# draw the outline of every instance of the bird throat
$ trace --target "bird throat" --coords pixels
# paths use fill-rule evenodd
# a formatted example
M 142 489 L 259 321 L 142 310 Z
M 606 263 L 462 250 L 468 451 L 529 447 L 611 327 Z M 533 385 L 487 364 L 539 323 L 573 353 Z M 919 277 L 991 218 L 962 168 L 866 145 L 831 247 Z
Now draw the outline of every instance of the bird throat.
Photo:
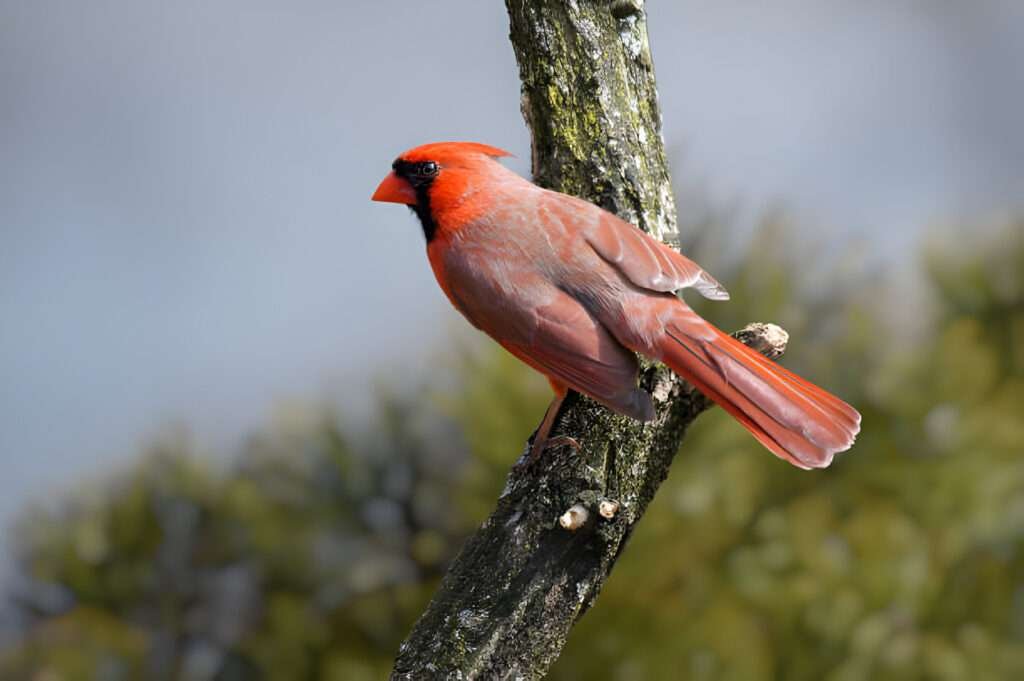
M 430 243 L 436 233 L 437 225 L 431 210 L 429 190 L 436 178 L 436 163 L 435 167 L 435 173 L 428 176 L 417 172 L 418 168 L 425 164 L 408 161 L 403 159 L 397 159 L 392 166 L 396 175 L 407 181 L 414 191 L 416 196 L 416 203 L 407 205 L 411 211 L 415 213 L 420 221 L 426 241 Z
M 436 232 L 437 225 L 431 210 L 429 194 L 429 185 L 422 185 L 415 188 L 418 203 L 409 205 L 410 210 L 419 218 L 426 241 L 430 244 Z

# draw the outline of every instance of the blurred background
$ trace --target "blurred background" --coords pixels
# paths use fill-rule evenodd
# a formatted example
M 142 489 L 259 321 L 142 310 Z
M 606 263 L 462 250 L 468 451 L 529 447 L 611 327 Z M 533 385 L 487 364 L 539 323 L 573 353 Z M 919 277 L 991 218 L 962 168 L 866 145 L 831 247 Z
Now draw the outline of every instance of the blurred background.
M 481 140 L 514 151 L 510 166 L 526 174 L 530 147 L 502 2 L 148 1 L 0 0 L 0 589 L 0 680 L 354 680 L 380 678 L 463 538 L 483 519 L 549 398 L 547 386 L 466 327 L 433 284 L 414 217 L 367 199 L 397 152 L 424 141 Z M 725 416 L 711 411 L 692 430 L 667 481 L 593 610 L 582 618 L 552 679 L 1024 679 L 1024 6 L 1015 0 L 743 3 L 651 0 L 649 25 L 687 250 L 731 290 L 733 301 L 700 310 L 728 330 L 753 320 L 777 321 L 794 334 L 786 363 L 860 407 L 866 423 L 855 450 L 826 471 L 804 474 L 771 457 Z

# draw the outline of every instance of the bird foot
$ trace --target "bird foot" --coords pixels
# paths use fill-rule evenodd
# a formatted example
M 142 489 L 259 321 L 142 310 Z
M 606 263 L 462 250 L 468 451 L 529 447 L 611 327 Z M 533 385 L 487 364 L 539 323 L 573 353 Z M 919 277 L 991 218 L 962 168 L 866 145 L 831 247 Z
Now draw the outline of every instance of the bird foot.
M 552 449 L 557 447 L 566 446 L 578 452 L 581 448 L 581 446 L 577 440 L 569 436 L 562 435 L 551 438 L 549 438 L 542 448 L 542 450 Z
M 569 436 L 564 435 L 547 438 L 539 442 L 535 439 L 531 445 L 530 450 L 526 457 L 520 464 L 525 467 L 530 467 L 539 461 L 545 451 L 564 446 L 569 447 L 575 451 L 580 451 L 581 447 L 580 443 L 575 439 Z

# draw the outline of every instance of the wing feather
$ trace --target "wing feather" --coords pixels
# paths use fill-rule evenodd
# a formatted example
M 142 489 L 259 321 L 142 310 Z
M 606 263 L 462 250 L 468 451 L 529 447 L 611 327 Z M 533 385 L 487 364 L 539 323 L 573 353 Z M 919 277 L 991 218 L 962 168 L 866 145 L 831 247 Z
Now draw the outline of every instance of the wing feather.
M 566 294 L 562 294 L 551 303 L 536 309 L 535 325 L 528 340 L 516 342 L 506 339 L 500 342 L 506 349 L 529 365 L 573 389 L 588 395 L 616 411 L 644 421 L 653 419 L 653 408 L 649 396 L 636 386 L 639 367 L 635 355 L 620 345 L 577 301 Z
M 674 292 L 684 288 L 694 288 L 704 297 L 714 300 L 728 300 L 729 295 L 725 288 L 697 264 L 671 248 L 626 222 L 609 213 L 604 213 L 584 234 L 585 240 L 601 258 L 613 266 L 632 283 L 638 287 L 657 292 Z

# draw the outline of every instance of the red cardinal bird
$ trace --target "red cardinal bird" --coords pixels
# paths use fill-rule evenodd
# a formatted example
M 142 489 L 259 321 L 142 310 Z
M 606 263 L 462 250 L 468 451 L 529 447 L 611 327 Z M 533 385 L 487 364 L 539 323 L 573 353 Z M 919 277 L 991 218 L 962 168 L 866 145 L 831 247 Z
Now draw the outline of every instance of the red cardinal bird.
M 859 429 L 860 415 L 848 404 L 753 351 L 695 314 L 676 293 L 689 286 L 713 301 L 729 299 L 726 290 L 696 263 L 614 215 L 584 200 L 538 187 L 502 166 L 495 158 L 511 155 L 503 150 L 477 143 L 452 142 L 423 145 L 401 154 L 371 199 L 408 205 L 421 220 L 430 263 L 439 284 L 454 306 L 473 324 L 522 361 L 547 376 L 557 395 L 535 436 L 532 456 L 543 450 L 560 405 L 569 388 L 587 395 L 615 411 L 646 422 L 655 417 L 651 396 L 637 386 L 638 364 L 635 352 L 661 361 L 730 413 L 773 453 L 801 469 L 827 467 L 836 453 L 850 448 Z

